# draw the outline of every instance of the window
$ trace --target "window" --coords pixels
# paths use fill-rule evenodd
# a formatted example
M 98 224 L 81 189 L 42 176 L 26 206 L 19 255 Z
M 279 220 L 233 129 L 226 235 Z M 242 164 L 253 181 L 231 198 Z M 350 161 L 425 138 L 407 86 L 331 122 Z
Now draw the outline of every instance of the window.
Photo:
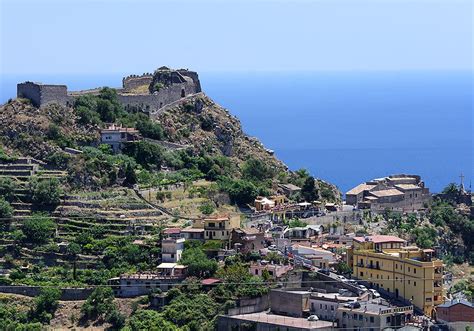
M 395 265 L 395 269 L 398 269 L 398 265 L 396 263 Z
M 413 271 L 416 275 L 416 268 L 414 268 Z
M 377 279 L 379 279 L 379 275 L 377 273 Z
M 363 321 L 363 316 L 361 313 L 359 316 L 359 321 Z
M 416 281 L 414 281 L 414 286 L 416 286 Z
M 348 316 L 346 312 L 343 312 L 342 317 L 345 318 Z M 344 326 L 345 328 L 345 325 Z
M 328 308 L 327 303 L 325 306 L 325 310 L 329 309 Z
M 258 275 L 258 269 L 255 269 L 255 274 Z
M 410 272 L 410 267 L 408 267 L 408 272 Z
M 171 254 L 171 258 L 174 258 L 174 254 Z
M 322 309 L 322 304 L 320 304 L 320 309 Z
M 408 284 L 410 285 L 411 281 L 412 280 L 408 280 Z
M 357 320 L 358 314 L 354 313 L 353 315 L 353 319 L 356 320 Z
M 375 321 L 373 316 L 370 316 L 370 322 L 372 323 L 376 322 Z
M 360 272 L 360 276 L 362 277 L 363 276 L 363 272 Z
M 335 306 L 331 305 L 331 311 L 334 311 L 334 307 Z
M 390 323 L 391 322 L 391 318 L 392 317 L 388 316 L 386 318 L 386 323 Z

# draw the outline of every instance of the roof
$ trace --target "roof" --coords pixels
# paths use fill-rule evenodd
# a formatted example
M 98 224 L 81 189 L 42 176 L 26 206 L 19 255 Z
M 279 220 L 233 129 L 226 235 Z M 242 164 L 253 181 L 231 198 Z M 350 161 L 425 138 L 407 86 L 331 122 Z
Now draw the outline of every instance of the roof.
M 261 232 L 256 228 L 238 228 L 233 230 L 238 233 L 242 233 L 248 235 L 253 235 L 258 234 Z
M 179 234 L 181 231 L 181 229 L 179 228 L 168 228 L 163 231 L 164 234 Z
M 190 233 L 198 233 L 206 231 L 202 228 L 194 228 L 190 227 L 192 228 L 186 228 L 181 230 L 181 232 Z
M 285 189 L 293 191 L 301 190 L 301 188 L 293 184 L 279 184 L 279 186 Z
M 298 328 L 304 330 L 314 330 L 320 328 L 332 328 L 332 322 L 319 320 L 317 321 L 309 321 L 305 318 L 298 318 L 278 315 L 268 314 L 264 312 L 259 312 L 261 313 L 241 314 L 242 315 L 225 316 L 226 318 L 240 320 L 250 321 L 260 323 L 275 325 L 285 327 L 294 328 Z
M 372 191 L 369 193 L 377 197 L 396 196 L 400 195 L 404 195 L 404 193 L 396 189 L 386 189 L 384 190 Z
M 414 184 L 396 184 L 395 187 L 402 190 L 414 190 L 421 189 L 423 188 L 419 186 Z
M 449 308 L 455 305 L 460 304 L 467 306 L 471 308 L 474 308 L 474 304 L 466 300 L 449 300 L 451 301 L 447 301 L 442 304 L 437 306 L 439 308 Z
M 367 237 L 367 241 L 376 243 L 395 242 L 403 243 L 406 241 L 398 237 L 389 235 L 371 235 L 373 236 L 359 237 L 352 238 L 356 241 L 361 242 L 365 242 Z
M 186 268 L 186 266 L 177 264 L 178 263 L 162 263 L 156 268 L 163 269 L 170 269 L 174 268 L 177 269 L 181 269 Z
M 364 184 L 360 184 L 347 192 L 346 191 L 346 195 L 356 195 L 366 190 L 370 190 L 376 186 L 375 184 L 370 184 L 362 183 Z
M 214 278 L 206 278 L 208 279 L 203 279 L 201 282 L 202 285 L 210 285 L 214 284 L 219 283 L 223 280 L 215 278 Z

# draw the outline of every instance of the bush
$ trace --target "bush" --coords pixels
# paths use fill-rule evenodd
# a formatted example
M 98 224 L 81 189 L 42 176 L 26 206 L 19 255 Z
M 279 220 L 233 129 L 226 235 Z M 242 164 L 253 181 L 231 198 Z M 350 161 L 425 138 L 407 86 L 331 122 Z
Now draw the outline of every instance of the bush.
M 0 178 L 0 197 L 2 197 L 6 200 L 10 201 L 14 198 L 16 185 L 14 181 L 10 178 Z
M 46 287 L 41 289 L 39 296 L 35 300 L 35 308 L 30 312 L 32 319 L 38 321 L 42 323 L 49 323 L 59 305 L 59 300 L 61 296 L 61 291 L 56 288 L 50 288 Z
M 113 301 L 114 297 L 113 290 L 109 287 L 97 287 L 91 294 L 81 308 L 81 311 L 85 318 L 89 320 L 94 320 L 100 317 L 104 317 L 107 315 L 109 316 L 114 314 L 113 310 L 116 310 L 116 307 Z
M 12 217 L 13 213 L 13 209 L 9 203 L 2 197 L 0 195 L 0 218 L 8 218 Z M 7 223 L 2 220 L 1 223 L 2 224 Z
M 21 230 L 25 236 L 25 241 L 38 245 L 47 243 L 52 236 L 55 230 L 55 223 L 48 217 L 44 215 L 40 214 L 34 214 L 31 218 L 24 221 L 23 226 Z
M 55 206 L 59 204 L 62 193 L 63 193 L 59 183 L 58 179 L 55 178 L 39 180 L 34 177 L 29 183 L 32 202 L 37 205 L 45 207 L 51 207 Z
M 160 146 L 150 143 L 146 141 L 141 141 L 137 143 L 128 143 L 123 150 L 123 153 L 132 157 L 140 164 L 147 168 L 153 168 L 160 169 L 163 161 L 163 150 Z
M 128 325 L 131 331 L 155 330 L 172 331 L 176 331 L 179 329 L 171 323 L 167 321 L 157 312 L 153 310 L 137 310 L 136 313 L 131 316 Z
M 215 210 L 215 208 L 211 201 L 207 201 L 199 207 L 199 209 L 203 214 L 208 215 L 212 214 Z

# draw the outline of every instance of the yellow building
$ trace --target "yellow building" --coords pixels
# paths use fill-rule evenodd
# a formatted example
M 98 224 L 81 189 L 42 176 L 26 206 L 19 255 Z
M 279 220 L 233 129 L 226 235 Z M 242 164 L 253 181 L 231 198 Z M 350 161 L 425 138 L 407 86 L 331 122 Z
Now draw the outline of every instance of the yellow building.
M 240 227 L 240 217 L 237 215 L 232 217 L 227 215 L 223 216 L 213 216 L 203 219 L 205 233 L 204 234 L 204 238 L 207 240 L 229 240 L 232 230 Z
M 432 316 L 435 306 L 443 302 L 443 262 L 433 256 L 434 251 L 430 249 L 421 249 L 415 246 L 406 246 L 406 242 L 402 239 L 394 236 L 376 235 L 363 237 L 354 237 L 353 246 L 348 252 L 348 262 L 352 267 L 354 277 L 368 282 L 372 286 L 396 298 L 402 298 L 411 302 L 428 316 Z

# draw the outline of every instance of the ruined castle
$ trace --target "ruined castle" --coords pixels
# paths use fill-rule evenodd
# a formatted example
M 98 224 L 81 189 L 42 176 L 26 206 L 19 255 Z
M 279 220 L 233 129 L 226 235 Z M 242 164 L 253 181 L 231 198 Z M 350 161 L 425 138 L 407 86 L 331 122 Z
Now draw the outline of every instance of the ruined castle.
M 118 99 L 126 109 L 138 109 L 145 112 L 155 112 L 166 105 L 185 97 L 191 95 L 201 92 L 200 81 L 196 72 L 185 69 L 174 70 L 166 67 L 161 67 L 153 73 L 145 73 L 142 75 L 131 75 L 123 78 L 122 83 L 122 88 L 116 90 L 118 95 Z M 66 85 L 52 85 L 26 81 L 28 82 L 17 84 L 17 97 L 29 99 L 33 105 L 39 108 L 51 103 L 55 103 L 65 106 L 72 106 L 76 98 L 82 95 L 93 94 L 99 94 L 100 88 L 88 90 L 69 92 Z

